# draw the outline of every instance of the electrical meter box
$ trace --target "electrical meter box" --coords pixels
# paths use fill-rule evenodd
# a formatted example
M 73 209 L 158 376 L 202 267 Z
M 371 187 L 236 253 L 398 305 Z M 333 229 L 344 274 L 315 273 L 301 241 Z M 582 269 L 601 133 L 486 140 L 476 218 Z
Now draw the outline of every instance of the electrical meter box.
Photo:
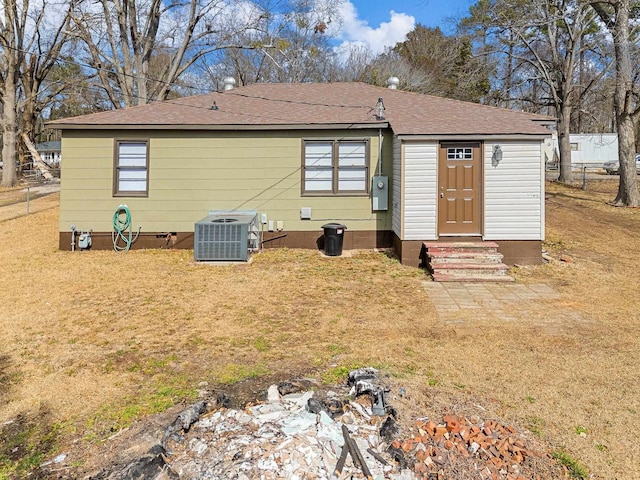
M 384 211 L 388 210 L 388 200 L 389 190 L 388 186 L 389 184 L 387 176 L 373 176 L 372 201 L 372 211 Z
M 78 246 L 81 250 L 85 250 L 90 249 L 92 245 L 92 241 L 91 234 L 89 233 L 84 233 L 84 232 L 79 235 L 78 240 Z

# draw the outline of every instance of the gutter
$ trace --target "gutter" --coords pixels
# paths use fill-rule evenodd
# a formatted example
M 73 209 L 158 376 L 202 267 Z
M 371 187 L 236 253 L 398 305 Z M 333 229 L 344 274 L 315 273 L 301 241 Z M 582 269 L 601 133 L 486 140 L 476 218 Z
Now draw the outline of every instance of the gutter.
M 57 123 L 55 121 L 44 123 L 49 128 L 63 130 L 177 130 L 193 131 L 191 130 L 208 131 L 253 131 L 294 130 L 342 130 L 365 129 L 389 129 L 389 122 L 361 123 L 310 124 L 271 124 L 267 125 L 237 124 L 212 125 L 208 124 L 102 124 L 93 124 Z
M 520 134 L 480 134 L 482 133 L 474 134 L 418 134 L 414 135 L 408 134 L 401 134 L 397 135 L 397 139 L 404 141 L 438 140 L 443 141 L 462 141 L 495 140 L 543 140 L 552 136 L 552 132 L 550 130 L 548 134 L 535 133 L 529 134 L 524 133 Z

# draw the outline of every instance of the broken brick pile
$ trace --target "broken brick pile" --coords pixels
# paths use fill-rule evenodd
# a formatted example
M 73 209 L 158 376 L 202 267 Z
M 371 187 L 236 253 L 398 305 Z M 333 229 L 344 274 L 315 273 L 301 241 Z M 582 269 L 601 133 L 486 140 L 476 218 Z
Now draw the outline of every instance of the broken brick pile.
M 521 475 L 521 464 L 530 456 L 544 456 L 541 452 L 525 448 L 524 440 L 512 426 L 500 424 L 490 420 L 473 422 L 466 418 L 453 415 L 444 415 L 442 423 L 418 420 L 412 430 L 413 435 L 403 440 L 394 439 L 390 448 L 409 459 L 416 459 L 413 468 L 419 478 L 429 479 L 444 478 L 442 467 L 450 463 L 455 457 L 467 459 L 467 463 L 472 463 L 481 480 L 525 480 L 525 476 Z

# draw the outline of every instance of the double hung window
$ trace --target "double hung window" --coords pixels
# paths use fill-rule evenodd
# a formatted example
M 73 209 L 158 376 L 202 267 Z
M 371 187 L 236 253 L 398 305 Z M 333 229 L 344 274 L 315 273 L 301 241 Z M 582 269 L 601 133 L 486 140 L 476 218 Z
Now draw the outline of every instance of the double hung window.
M 148 196 L 148 141 L 117 141 L 114 165 L 114 196 Z
M 303 151 L 303 182 L 302 193 L 312 195 L 368 194 L 369 185 L 369 157 L 368 142 L 362 141 L 344 140 L 346 141 L 305 141 Z

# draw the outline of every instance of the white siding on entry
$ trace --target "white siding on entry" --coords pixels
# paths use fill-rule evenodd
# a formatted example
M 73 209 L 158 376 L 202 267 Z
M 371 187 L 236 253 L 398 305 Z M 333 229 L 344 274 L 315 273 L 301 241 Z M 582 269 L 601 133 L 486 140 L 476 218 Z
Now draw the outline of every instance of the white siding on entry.
M 484 158 L 484 240 L 544 240 L 544 163 L 542 159 L 542 140 L 532 140 L 530 141 L 503 141 L 492 143 L 485 143 Z M 492 166 L 492 154 L 495 143 L 500 144 L 504 157 L 497 166 Z
M 398 238 L 402 238 L 401 224 L 402 220 L 402 141 L 397 136 L 393 136 L 393 163 L 392 186 L 392 229 Z
M 403 199 L 404 203 L 403 234 L 402 240 L 437 240 L 437 157 L 438 145 L 436 141 L 431 142 L 404 142 Z

